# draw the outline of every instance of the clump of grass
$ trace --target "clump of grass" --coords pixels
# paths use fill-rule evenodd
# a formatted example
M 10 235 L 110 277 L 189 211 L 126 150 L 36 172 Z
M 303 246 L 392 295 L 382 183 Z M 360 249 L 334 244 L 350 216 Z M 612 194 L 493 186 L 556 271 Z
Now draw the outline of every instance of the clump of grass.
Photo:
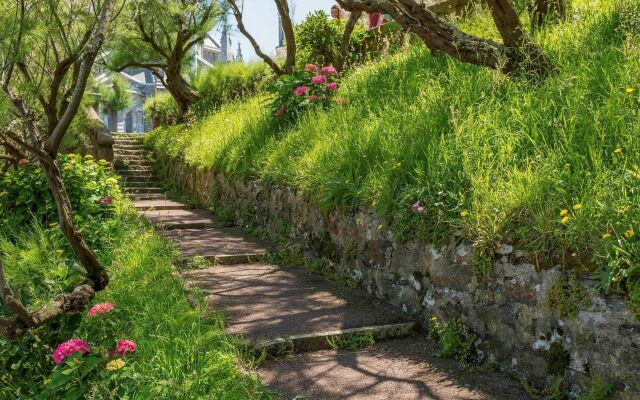
M 331 348 L 339 350 L 348 350 L 353 351 L 369 347 L 373 345 L 375 341 L 371 333 L 359 333 L 357 334 L 343 335 L 339 335 L 335 337 L 330 337 L 326 339 L 328 343 Z
M 442 321 L 436 317 L 432 317 L 427 330 L 429 339 L 437 341 L 440 348 L 434 355 L 445 358 L 454 358 L 461 362 L 467 362 L 473 356 L 473 343 L 476 338 L 475 334 L 465 325 L 460 321 L 455 319 L 450 321 Z
M 226 105 L 219 112 L 192 125 L 158 129 L 148 139 L 162 157 L 183 157 L 188 164 L 223 172 L 234 178 L 248 178 L 293 187 L 325 210 L 373 207 L 391 223 L 396 238 L 440 242 L 457 231 L 490 249 L 497 243 L 509 243 L 530 252 L 541 267 L 564 264 L 586 272 L 605 265 L 600 277 L 603 289 L 626 289 L 626 281 L 638 278 L 632 267 L 640 262 L 640 226 L 640 197 L 634 189 L 640 176 L 640 124 L 638 119 L 640 99 L 640 43 L 635 16 L 639 7 L 632 1 L 599 0 L 595 2 L 573 1 L 572 17 L 536 31 L 535 37 L 560 71 L 537 83 L 506 77 L 497 72 L 459 62 L 445 56 L 434 56 L 420 44 L 405 52 L 361 68 L 345 79 L 339 92 L 347 106 L 307 114 L 296 125 L 282 129 L 263 107 L 264 97 Z M 489 14 L 481 10 L 461 23 L 467 31 L 495 37 Z M 413 212 L 411 205 L 419 200 L 425 212 Z

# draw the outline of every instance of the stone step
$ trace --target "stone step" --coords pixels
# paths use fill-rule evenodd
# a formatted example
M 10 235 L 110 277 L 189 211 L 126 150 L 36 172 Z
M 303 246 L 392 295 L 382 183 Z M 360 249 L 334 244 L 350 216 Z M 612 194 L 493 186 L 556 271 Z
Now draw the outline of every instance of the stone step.
M 393 307 L 361 290 L 349 288 L 310 272 L 303 267 L 282 267 L 266 264 L 239 264 L 226 266 L 216 266 L 204 269 L 182 272 L 189 286 L 200 288 L 213 309 L 224 312 L 228 319 L 228 333 L 242 335 L 254 343 L 313 332 L 322 332 L 410 322 L 407 317 L 400 309 Z
M 114 155 L 117 157 L 123 158 L 134 157 L 146 157 L 147 152 L 143 149 L 120 149 L 116 148 L 115 150 L 114 148 Z
M 215 220 L 211 214 L 205 210 L 196 210 L 181 209 L 177 210 L 159 210 L 143 211 L 142 214 L 146 216 L 161 229 L 165 230 L 182 229 L 195 229 L 218 228 L 223 227 L 223 223 Z
M 410 336 L 415 333 L 418 328 L 416 322 L 402 323 L 345 329 L 319 332 L 288 336 L 260 342 L 254 345 L 253 350 L 258 357 L 264 354 L 274 357 L 280 357 L 286 354 L 327 350 L 333 349 L 338 340 L 344 342 L 348 340 L 353 340 L 363 336 L 370 337 L 374 342 Z
M 145 169 L 151 170 L 154 164 L 150 161 L 142 160 L 125 160 L 127 161 L 120 160 L 116 160 L 116 167 L 120 169 L 126 169 L 130 170 Z
M 123 179 L 122 182 L 122 186 L 133 189 L 136 188 L 149 188 L 158 187 L 156 183 L 153 179 L 143 180 L 137 180 Z
M 273 244 L 247 236 L 239 228 L 231 227 L 213 229 L 184 229 L 168 231 L 164 233 L 166 237 L 179 245 L 183 258 L 189 258 L 195 256 L 200 256 L 209 260 L 213 265 L 220 264 L 226 265 L 256 262 L 261 260 L 276 247 Z
M 141 211 L 158 210 L 172 210 L 189 209 L 185 204 L 171 200 L 140 200 L 134 202 L 134 206 L 137 210 Z
M 137 175 L 125 173 L 123 174 L 119 174 L 121 177 L 123 182 L 127 183 L 132 182 L 143 182 L 152 183 L 156 180 L 152 173 L 143 171 L 135 174 Z
M 423 336 L 415 336 L 381 342 L 361 350 L 332 350 L 301 354 L 283 359 L 268 360 L 259 367 L 258 373 L 267 384 L 286 399 L 302 398 L 329 400 L 416 400 L 522 400 L 531 398 L 519 383 L 498 372 L 475 368 L 462 368 L 456 359 L 435 358 L 436 347 Z
M 147 193 L 145 194 L 130 194 L 126 195 L 133 201 L 146 200 L 164 200 L 167 198 L 165 193 Z
M 143 143 L 128 143 L 116 142 L 113 147 L 116 152 L 124 150 L 139 150 L 144 151 L 146 150 Z
M 147 167 L 143 166 L 136 168 L 125 168 L 122 166 L 120 166 L 116 168 L 116 172 L 123 176 L 134 176 L 138 174 L 140 174 L 146 176 L 152 175 L 152 167 Z
M 127 194 L 146 194 L 159 193 L 163 193 L 165 192 L 163 188 L 157 187 L 125 187 L 124 192 Z
M 116 145 L 123 144 L 129 144 L 140 145 L 144 143 L 144 142 L 143 138 L 114 138 L 114 142 Z

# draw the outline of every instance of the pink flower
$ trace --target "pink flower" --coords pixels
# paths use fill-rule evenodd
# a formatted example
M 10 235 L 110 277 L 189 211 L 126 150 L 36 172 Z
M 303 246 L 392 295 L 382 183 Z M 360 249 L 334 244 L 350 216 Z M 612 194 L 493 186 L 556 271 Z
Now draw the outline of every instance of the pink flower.
M 107 302 L 103 302 L 95 305 L 88 311 L 87 316 L 91 318 L 91 317 L 95 317 L 97 315 L 102 315 L 107 313 L 113 310 L 115 306 L 114 305 L 113 303 Z
M 331 91 L 337 90 L 338 86 L 338 84 L 334 82 L 331 82 L 327 84 L 327 89 Z
M 287 109 L 287 106 L 285 105 L 281 105 L 279 109 L 276 111 L 275 115 L 279 117 L 283 116 L 285 113 Z
M 82 354 L 87 354 L 90 350 L 88 343 L 85 340 L 71 339 L 57 346 L 53 353 L 53 357 L 54 361 L 57 365 L 61 364 L 63 360 L 71 355 L 76 352 L 80 352 Z
M 132 341 L 128 340 L 121 340 L 117 343 L 116 348 L 116 352 L 122 355 L 124 355 L 128 352 L 135 352 L 136 348 L 136 344 Z
M 306 64 L 304 70 L 305 72 L 309 72 L 314 73 L 318 71 L 318 67 L 316 65 L 312 64 Z
M 420 207 L 420 202 L 418 201 L 416 202 L 412 205 L 412 208 L 415 210 L 419 209 L 417 208 Z
M 294 91 L 294 95 L 299 97 L 305 94 L 309 91 L 309 88 L 306 86 L 298 86 Z
M 337 70 L 332 66 L 324 66 L 320 71 L 321 74 L 325 76 L 336 75 L 337 75 Z
M 307 96 L 307 100 L 312 101 L 310 102 L 314 102 L 320 99 L 320 97 L 316 95 L 309 95 L 311 96 Z
M 102 204 L 105 205 L 112 205 L 113 202 L 111 198 L 102 198 L 98 201 Z
M 416 208 L 416 211 L 419 213 L 424 213 L 425 209 L 424 211 L 424 207 L 420 206 Z
M 315 84 L 323 84 L 328 79 L 324 76 L 320 75 L 318 76 L 314 76 L 311 80 L 312 83 Z

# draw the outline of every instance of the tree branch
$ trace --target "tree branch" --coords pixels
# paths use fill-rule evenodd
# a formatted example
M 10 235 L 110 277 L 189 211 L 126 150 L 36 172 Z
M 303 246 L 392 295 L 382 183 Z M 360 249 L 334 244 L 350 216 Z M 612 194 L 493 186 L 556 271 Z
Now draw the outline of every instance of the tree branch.
M 103 4 L 99 22 L 93 33 L 89 47 L 85 49 L 82 58 L 82 62 L 80 70 L 73 95 L 65 111 L 57 125 L 47 141 L 46 148 L 49 153 L 53 156 L 57 154 L 60 144 L 79 108 L 93 64 L 104 41 L 106 36 L 107 26 L 116 0 L 105 0 Z
M 240 31 L 250 42 L 256 53 L 273 71 L 277 76 L 282 75 L 286 72 L 270 57 L 265 54 L 261 49 L 259 45 L 255 39 L 247 30 L 243 22 L 242 12 L 237 5 L 235 0 L 227 0 L 227 3 L 230 5 L 235 17 Z

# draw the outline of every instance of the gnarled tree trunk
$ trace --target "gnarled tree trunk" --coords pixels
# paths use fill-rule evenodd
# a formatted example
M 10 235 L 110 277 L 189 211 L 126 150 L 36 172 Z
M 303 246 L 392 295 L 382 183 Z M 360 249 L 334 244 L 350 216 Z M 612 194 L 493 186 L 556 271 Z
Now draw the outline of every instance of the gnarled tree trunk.
M 87 273 L 87 277 L 91 282 L 93 288 L 97 291 L 103 290 L 108 285 L 109 279 L 107 272 L 103 265 L 101 264 L 96 255 L 88 246 L 84 240 L 81 232 L 77 230 L 73 222 L 71 203 L 66 190 L 56 158 L 39 156 L 39 161 L 44 171 L 51 192 L 55 200 L 57 208 L 60 227 L 65 237 L 81 262 Z
M 542 52 L 523 31 L 516 13 L 510 0 L 487 0 L 494 21 L 505 43 L 499 43 L 489 39 L 476 37 L 463 32 L 452 24 L 441 18 L 424 3 L 417 0 L 337 0 L 342 7 L 352 12 L 359 11 L 388 13 L 404 29 L 419 36 L 430 50 L 445 53 L 461 61 L 502 71 L 507 74 L 512 73 L 527 73 L 535 75 L 543 75 L 551 70 L 551 65 Z

